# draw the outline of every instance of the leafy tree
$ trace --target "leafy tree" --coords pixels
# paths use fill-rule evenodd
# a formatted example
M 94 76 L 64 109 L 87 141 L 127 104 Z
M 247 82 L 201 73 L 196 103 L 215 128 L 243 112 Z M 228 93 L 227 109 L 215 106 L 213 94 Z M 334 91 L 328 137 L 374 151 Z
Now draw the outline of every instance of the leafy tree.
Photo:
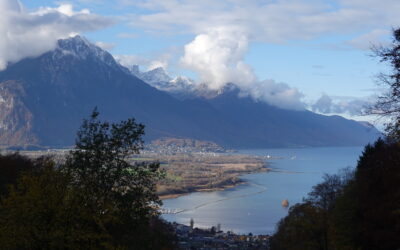
M 6 194 L 9 186 L 16 184 L 18 179 L 21 175 L 24 172 L 33 170 L 35 167 L 35 162 L 26 157 L 21 155 L 18 153 L 11 153 L 13 154 L 1 155 L 0 153 L 0 196 Z
M 358 249 L 397 250 L 400 245 L 400 190 L 400 144 L 392 141 L 385 141 L 380 139 L 373 145 L 367 145 L 359 160 L 354 174 L 347 171 L 331 176 L 325 176 L 323 182 L 315 186 L 303 203 L 296 205 L 290 209 L 288 216 L 281 220 L 271 242 L 272 249 L 328 249 L 347 250 Z
M 353 172 L 349 169 L 343 169 L 339 174 L 335 174 L 331 175 L 325 174 L 323 177 L 323 181 L 313 187 L 306 200 L 315 206 L 327 211 L 332 210 L 335 205 L 336 198 L 342 193 L 343 188 L 351 178 L 353 176 Z
M 25 172 L 18 181 L 17 186 L 12 186 L 8 195 L 3 198 L 0 204 L 0 244 L 2 249 L 96 249 L 105 248 L 111 245 L 111 236 L 104 230 L 103 225 L 107 222 L 115 219 L 112 217 L 104 218 L 106 217 L 99 218 L 89 210 L 82 206 L 84 202 L 84 198 L 78 190 L 70 187 L 71 179 L 63 173 L 56 169 L 53 161 L 48 158 L 42 158 L 34 162 L 38 168 L 35 172 Z
M 325 249 L 324 234 L 322 219 L 322 211 L 318 208 L 313 206 L 311 203 L 305 202 L 290 207 L 288 215 L 279 222 L 277 227 L 277 231 L 271 239 L 271 249 L 278 250 L 298 250 L 307 249 L 311 250 L 316 249 Z
M 144 125 L 136 123 L 134 119 L 113 123 L 99 121 L 97 110 L 94 110 L 89 120 L 84 120 L 83 124 L 78 132 L 75 149 L 70 152 L 62 170 L 74 177 L 74 185 L 81 190 L 86 197 L 85 205 L 99 216 L 112 215 L 116 217 L 118 221 L 104 226 L 112 236 L 116 244 L 122 243 L 127 246 L 135 246 L 135 248 L 146 248 L 155 242 L 151 237 L 149 225 L 158 219 L 157 209 L 161 202 L 156 193 L 156 181 L 164 176 L 159 169 L 159 163 L 131 163 L 130 158 L 134 154 L 138 154 L 143 142 L 141 137 L 144 133 Z M 110 205 L 107 209 L 99 211 L 98 207 L 106 207 Z
M 277 227 L 277 231 L 272 240 L 272 249 L 319 249 L 324 250 L 331 249 L 331 238 L 332 224 L 331 213 L 335 206 L 336 199 L 342 194 L 343 187 L 347 184 L 352 175 L 351 170 L 345 169 L 340 174 L 330 175 L 324 175 L 322 182 L 314 186 L 303 203 L 297 204 L 289 209 L 289 214 L 285 218 L 281 220 Z
M 351 213 L 353 218 L 347 223 L 348 229 L 342 233 L 346 234 L 346 231 L 352 230 L 353 241 L 355 246 L 360 246 L 361 249 L 397 249 L 400 245 L 400 175 L 400 144 L 393 142 L 386 142 L 382 140 L 378 140 L 374 145 L 368 145 L 365 150 L 358 163 L 354 181 L 346 190 L 346 195 L 343 199 L 347 199 L 347 205 L 354 210 L 346 209 L 347 213 Z M 340 214 L 342 211 L 338 209 L 336 212 Z
M 157 209 L 161 202 L 155 192 L 155 181 L 163 176 L 158 163 L 131 163 L 130 158 L 134 153 L 138 153 L 142 145 L 143 125 L 137 123 L 132 119 L 112 124 L 98 120 L 99 113 L 95 110 L 89 119 L 84 121 L 78 133 L 75 149 L 70 152 L 64 164 L 58 166 L 49 158 L 41 158 L 32 162 L 34 171 L 25 172 L 18 177 L 17 185 L 11 186 L 10 192 L 0 200 L 0 247 L 7 249 L 170 249 L 174 247 L 171 228 L 159 218 Z
M 331 216 L 332 226 L 330 232 L 330 242 L 332 249 L 345 250 L 362 249 L 358 243 L 360 240 L 358 237 L 359 234 L 357 224 L 358 219 L 359 221 L 357 210 L 358 210 L 357 205 L 358 206 L 354 199 L 355 195 L 354 188 L 354 180 L 352 180 L 344 187 L 342 195 L 338 197 L 335 203 L 335 207 L 333 211 Z

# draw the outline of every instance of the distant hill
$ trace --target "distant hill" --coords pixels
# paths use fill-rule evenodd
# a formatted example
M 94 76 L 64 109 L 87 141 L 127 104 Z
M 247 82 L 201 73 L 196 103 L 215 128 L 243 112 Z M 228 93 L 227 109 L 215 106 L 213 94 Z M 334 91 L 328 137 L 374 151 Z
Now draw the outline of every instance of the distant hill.
M 96 105 L 103 119 L 115 121 L 133 117 L 146 125 L 146 140 L 152 140 L 163 137 L 176 137 L 212 141 L 226 147 L 252 148 L 257 147 L 316 146 L 339 146 L 362 145 L 375 139 L 380 133 L 373 127 L 337 116 L 330 117 L 316 114 L 309 111 L 294 111 L 281 109 L 261 102 L 256 102 L 249 98 L 239 98 L 236 89 L 232 88 L 208 98 L 198 97 L 187 99 L 177 99 L 166 92 L 156 89 L 134 75 L 126 68 L 117 63 L 109 53 L 90 43 L 85 38 L 77 37 L 59 41 L 56 49 L 35 58 L 28 58 L 8 66 L 6 70 L 0 72 L 0 145 L 6 146 L 29 145 L 42 145 L 54 147 L 60 147 L 73 145 L 76 132 L 83 119 L 89 115 Z

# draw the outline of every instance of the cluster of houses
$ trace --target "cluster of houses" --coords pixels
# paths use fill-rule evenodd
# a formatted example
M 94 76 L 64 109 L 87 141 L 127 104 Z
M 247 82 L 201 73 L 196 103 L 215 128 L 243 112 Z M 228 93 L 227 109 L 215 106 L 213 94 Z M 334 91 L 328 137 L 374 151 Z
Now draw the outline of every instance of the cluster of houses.
M 180 249 L 197 249 L 207 250 L 216 249 L 260 249 L 268 249 L 268 245 L 270 236 L 268 235 L 252 235 L 251 233 L 247 235 L 242 235 L 236 234 L 230 231 L 224 232 L 220 230 L 219 226 L 206 229 L 194 228 L 192 222 L 190 226 L 175 223 L 171 223 L 174 229 L 178 239 L 178 244 Z

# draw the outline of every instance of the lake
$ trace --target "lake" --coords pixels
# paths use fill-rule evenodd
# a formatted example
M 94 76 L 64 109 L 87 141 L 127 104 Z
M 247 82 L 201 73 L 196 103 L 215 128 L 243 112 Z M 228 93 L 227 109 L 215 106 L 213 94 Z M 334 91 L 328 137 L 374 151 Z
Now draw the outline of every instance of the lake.
M 354 167 L 364 147 L 326 147 L 324 148 L 306 148 L 272 149 L 241 150 L 237 153 L 264 156 L 268 155 L 274 158 L 267 160 L 269 168 L 274 168 L 271 172 L 246 175 L 241 177 L 248 183 L 239 186 L 221 191 L 207 192 L 198 192 L 172 199 L 165 200 L 162 208 L 183 210 L 185 211 L 177 214 L 168 214 L 162 215 L 166 220 L 188 225 L 192 217 L 196 227 L 210 227 L 220 224 L 222 230 L 243 234 L 251 233 L 256 234 L 272 234 L 275 229 L 277 222 L 287 214 L 288 209 L 281 206 L 281 201 L 288 198 L 290 205 L 300 202 L 311 190 L 312 186 L 321 182 L 324 173 L 333 174 L 346 167 Z

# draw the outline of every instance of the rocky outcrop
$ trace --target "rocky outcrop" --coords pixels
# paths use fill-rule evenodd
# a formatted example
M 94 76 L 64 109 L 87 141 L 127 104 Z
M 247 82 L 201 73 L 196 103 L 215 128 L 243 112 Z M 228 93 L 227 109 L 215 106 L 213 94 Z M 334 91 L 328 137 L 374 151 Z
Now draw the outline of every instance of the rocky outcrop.
M 26 93 L 21 83 L 16 81 L 8 81 L 0 83 L 0 141 L 2 145 L 12 146 L 13 145 L 33 145 L 38 143 L 38 138 L 32 133 L 33 129 L 33 116 L 29 109 L 25 106 L 24 100 Z

